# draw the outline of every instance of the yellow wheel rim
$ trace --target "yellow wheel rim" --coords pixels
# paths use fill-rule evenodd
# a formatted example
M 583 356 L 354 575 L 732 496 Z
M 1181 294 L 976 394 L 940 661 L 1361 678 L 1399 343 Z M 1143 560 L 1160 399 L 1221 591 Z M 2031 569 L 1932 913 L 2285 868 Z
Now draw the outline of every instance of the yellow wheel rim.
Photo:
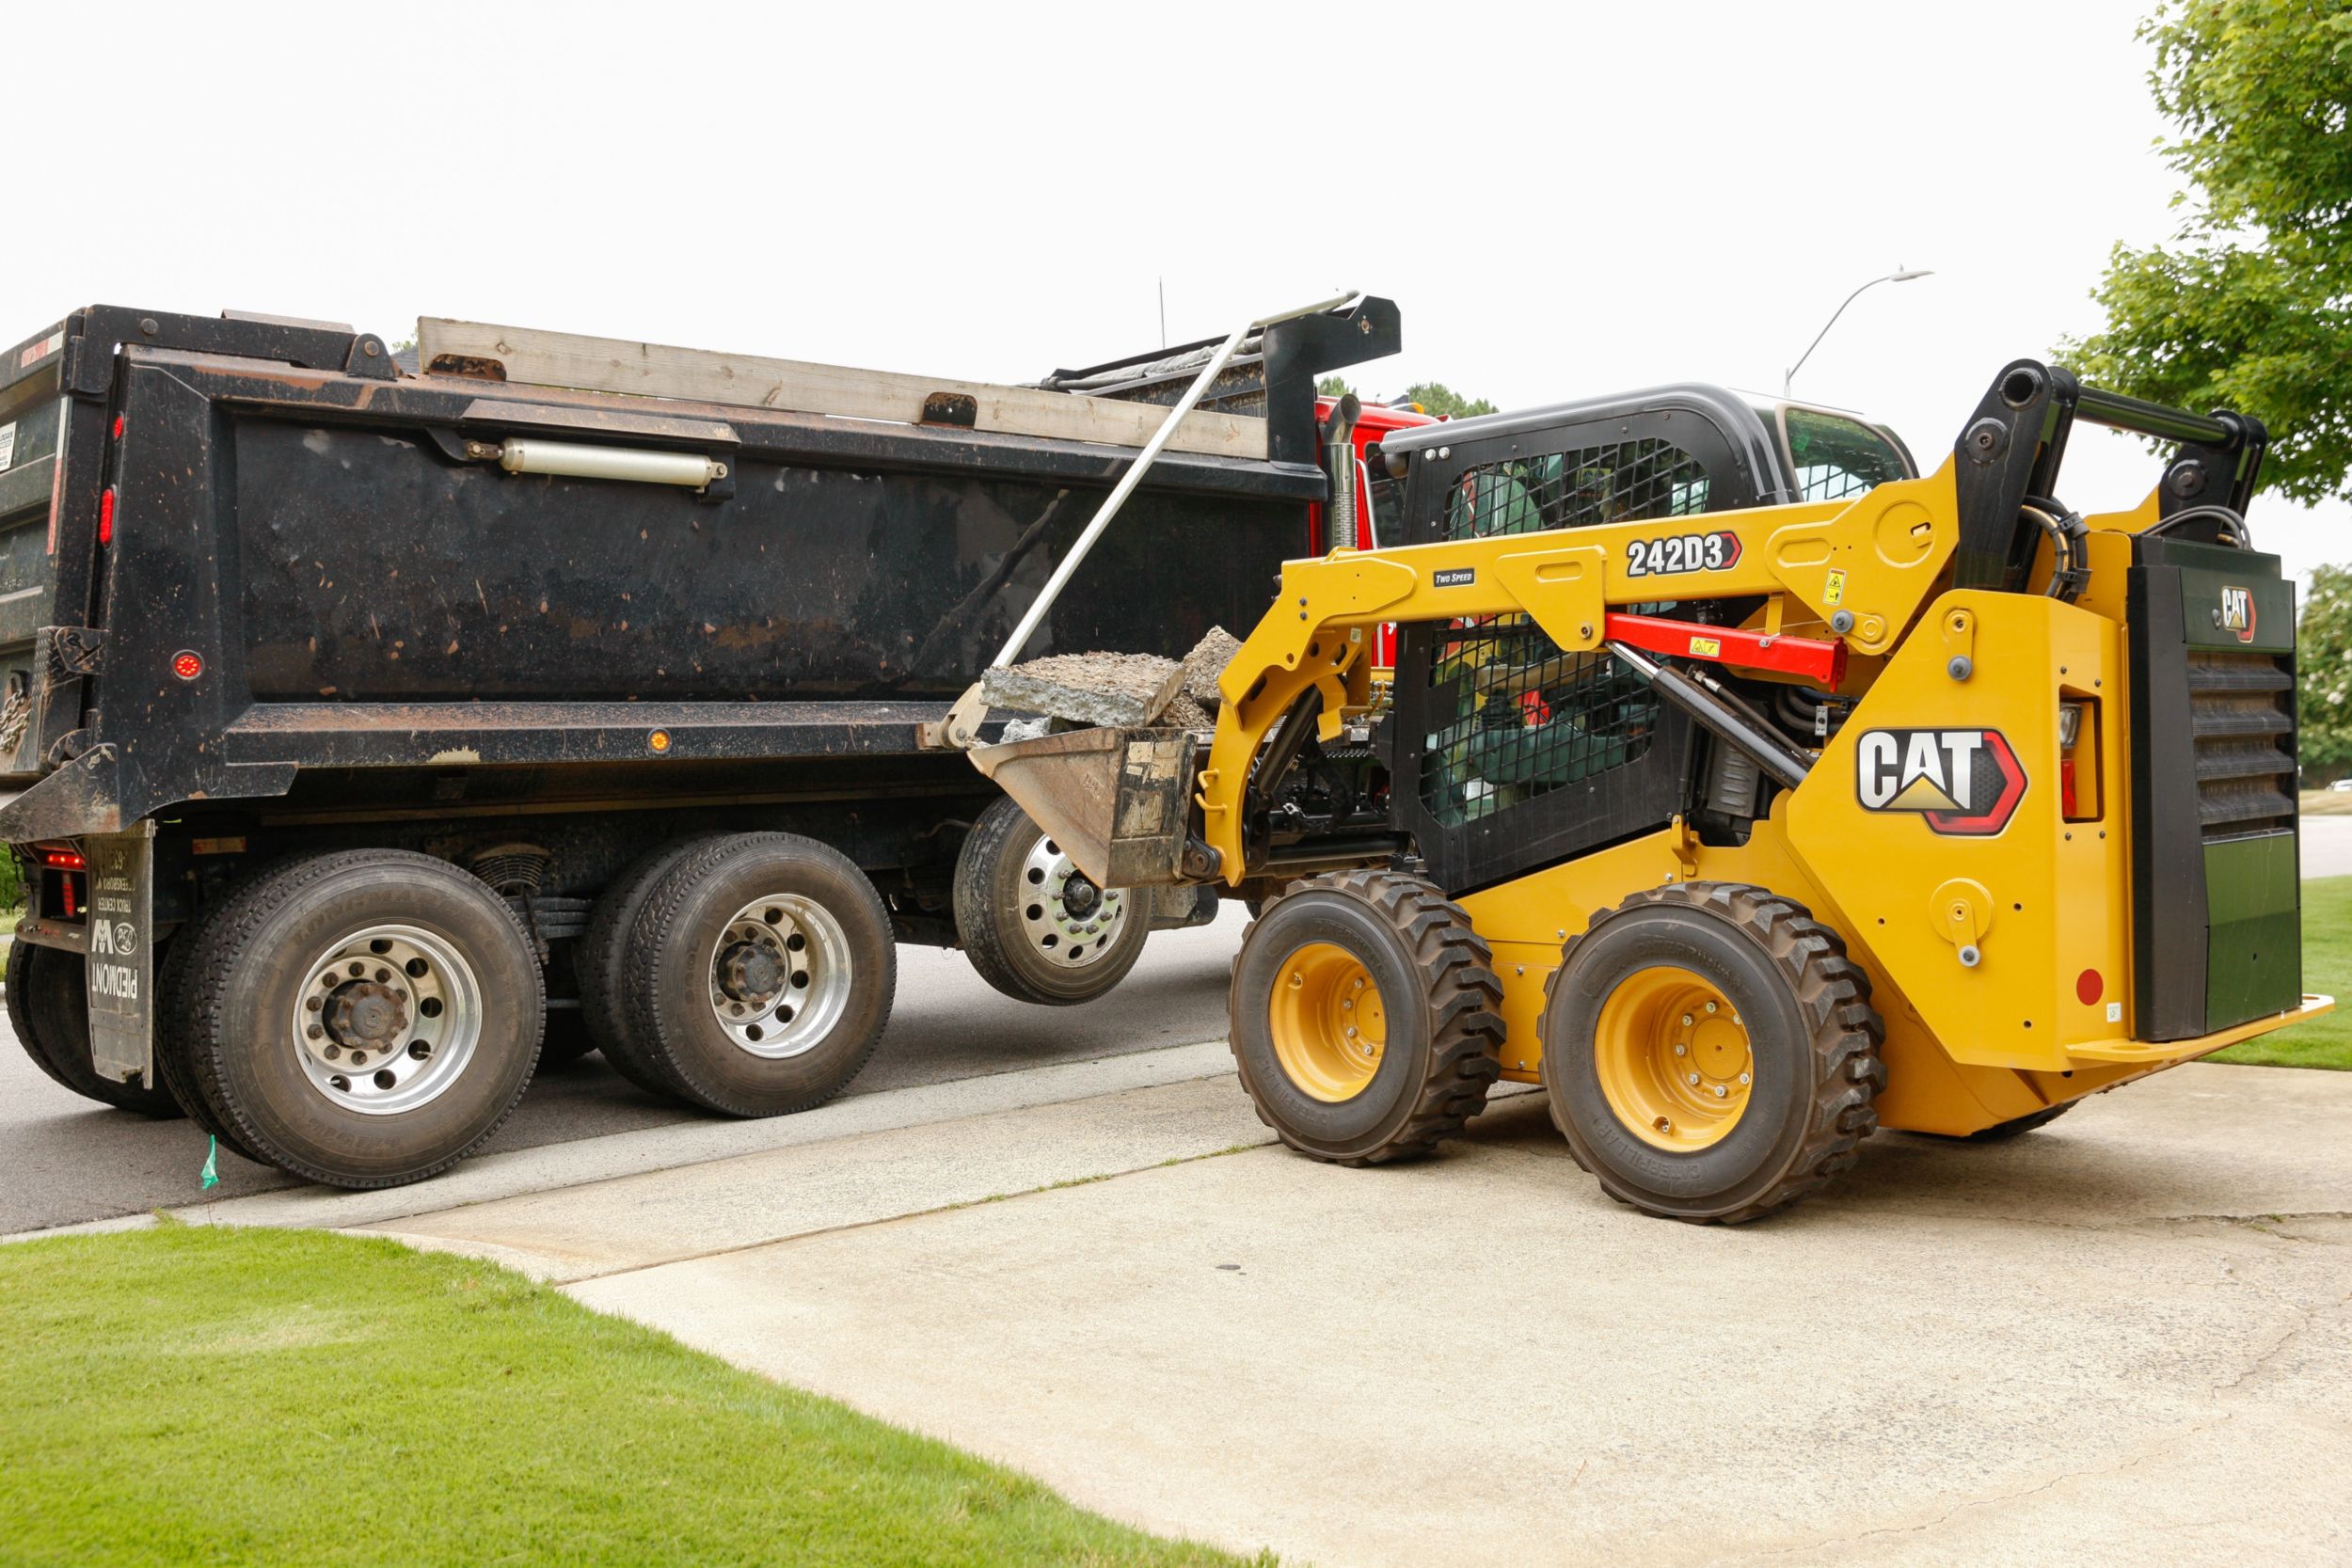
M 1321 1101 L 1341 1102 L 1359 1095 L 1375 1076 L 1385 1051 L 1385 1008 L 1381 995 L 1365 966 L 1343 947 L 1320 942 L 1303 946 L 1289 956 L 1278 973 L 1268 1009 L 1270 1032 L 1277 1057 L 1289 1079 L 1300 1091 Z
M 1700 975 L 1679 967 L 1662 966 L 1638 971 L 1617 985 L 1604 1003 L 1595 1030 L 1595 1059 L 1598 1082 L 1613 1113 L 1626 1129 L 1656 1148 L 1677 1152 L 1692 1152 L 1716 1144 L 1737 1125 L 1749 1101 L 1755 1064 L 1745 1025 L 1722 992 Z

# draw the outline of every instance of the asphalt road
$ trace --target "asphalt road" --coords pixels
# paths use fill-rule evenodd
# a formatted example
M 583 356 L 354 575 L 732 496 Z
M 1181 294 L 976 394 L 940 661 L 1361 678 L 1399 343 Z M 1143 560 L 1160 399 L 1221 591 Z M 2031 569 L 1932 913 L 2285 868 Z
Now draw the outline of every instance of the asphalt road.
M 1231 905 L 1213 927 L 1156 934 L 1128 982 L 1098 1003 L 1073 1008 L 1039 1008 L 1004 998 L 977 979 L 959 952 L 901 947 L 898 1000 L 889 1030 L 874 1058 L 848 1091 L 850 1096 L 1224 1037 L 1226 973 L 1247 916 Z M 197 1184 L 206 1140 L 185 1122 L 151 1123 L 96 1106 L 57 1087 L 24 1057 L 9 1037 L 0 1049 L 0 1234 L 132 1213 L 207 1196 L 229 1197 L 293 1185 L 290 1179 L 224 1150 L 219 1158 L 220 1184 L 206 1196 Z M 489 1149 L 516 1149 L 707 1117 L 633 1088 L 593 1056 L 544 1073 Z M 2302 872 L 2306 878 L 2352 874 L 2352 816 L 2306 816 L 2302 823 Z
M 890 1025 L 873 1059 L 846 1092 L 850 1096 L 1224 1037 L 1227 971 L 1248 916 L 1235 903 L 1211 927 L 1154 934 L 1129 979 L 1100 1002 L 1066 1008 L 1037 1007 L 1003 997 L 977 977 L 961 952 L 900 947 L 897 1000 Z M 26 1058 L 0 1024 L 0 1234 L 141 1212 L 162 1206 L 242 1196 L 296 1184 L 292 1179 L 223 1149 L 218 1158 L 219 1185 L 205 1195 L 199 1180 L 208 1140 L 185 1121 L 153 1122 L 95 1105 L 57 1086 Z M 717 1119 L 635 1089 L 594 1056 L 543 1073 L 486 1150 L 516 1149 L 677 1122 Z

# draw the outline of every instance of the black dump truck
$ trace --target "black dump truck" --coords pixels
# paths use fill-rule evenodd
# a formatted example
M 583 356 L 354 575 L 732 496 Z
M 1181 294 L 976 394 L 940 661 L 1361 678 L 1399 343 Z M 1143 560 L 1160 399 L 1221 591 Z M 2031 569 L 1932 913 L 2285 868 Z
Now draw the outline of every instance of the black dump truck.
M 67 1087 L 131 1112 L 188 1116 L 233 1149 L 316 1181 L 368 1188 L 424 1179 L 474 1150 L 514 1108 L 540 1061 L 598 1049 L 634 1083 L 725 1115 L 787 1114 L 836 1094 L 875 1049 L 892 1008 L 896 942 L 961 945 L 998 990 L 1042 1004 L 1098 996 L 1130 969 L 1151 927 L 1207 919 L 1215 905 L 1096 888 L 956 751 L 924 743 L 996 653 L 1212 345 L 1193 344 L 1003 388 L 442 321 L 421 322 L 414 354 L 333 323 L 84 309 L 8 350 L 0 370 L 0 838 L 23 865 L 29 899 L 6 967 L 7 1009 L 23 1048 Z M 1366 298 L 1267 326 L 1245 342 L 1019 652 L 1184 652 L 1211 627 L 1254 626 L 1328 491 L 1317 444 L 1315 376 L 1399 348 L 1395 307 Z

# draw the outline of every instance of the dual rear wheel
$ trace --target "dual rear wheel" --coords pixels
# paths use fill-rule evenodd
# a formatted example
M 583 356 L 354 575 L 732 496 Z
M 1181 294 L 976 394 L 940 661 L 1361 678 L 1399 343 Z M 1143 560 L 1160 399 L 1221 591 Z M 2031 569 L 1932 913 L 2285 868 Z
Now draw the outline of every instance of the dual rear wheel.
M 1794 1202 L 1846 1166 L 1876 1123 L 1870 1101 L 1885 1082 L 1867 979 L 1836 935 L 1795 904 L 1755 887 L 1697 882 L 1646 890 L 1598 914 L 1565 946 L 1541 1014 L 1542 1072 L 1552 1117 L 1577 1159 L 1613 1197 L 1651 1213 L 1694 1221 L 1741 1222 Z M 1425 1152 L 1477 1114 L 1500 1070 L 1502 987 L 1467 914 L 1424 880 L 1399 873 L 1357 871 L 1294 883 L 1249 929 L 1233 971 L 1231 1037 L 1246 1090 L 1285 1144 L 1320 1159 L 1368 1165 Z
M 184 927 L 165 950 L 156 1010 L 159 1090 L 100 1085 L 118 1095 L 169 1099 L 233 1150 L 315 1181 L 351 1188 L 388 1187 L 430 1177 L 483 1147 L 516 1107 L 541 1056 L 545 996 L 540 958 L 512 906 L 474 877 L 439 859 L 400 851 L 366 850 L 308 857 L 263 872 Z M 835 850 L 792 834 L 758 833 L 686 841 L 652 854 L 611 887 L 580 951 L 581 1032 L 641 1085 L 729 1116 L 766 1116 L 807 1108 L 836 1094 L 870 1055 L 890 1012 L 896 956 L 887 912 L 865 873 Z M 57 1037 L 51 982 L 79 976 L 72 956 L 19 945 L 11 959 L 8 1002 L 28 1049 Z

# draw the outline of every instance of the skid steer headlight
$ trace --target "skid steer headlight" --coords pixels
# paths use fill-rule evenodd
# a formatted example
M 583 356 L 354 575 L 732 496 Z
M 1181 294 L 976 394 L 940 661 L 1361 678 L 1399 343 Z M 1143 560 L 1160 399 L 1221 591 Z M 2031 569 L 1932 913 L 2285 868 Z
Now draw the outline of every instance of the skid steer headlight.
M 2073 703 L 2067 703 L 2060 705 L 2058 720 L 2058 737 L 2061 750 L 2071 750 L 2075 746 L 2080 731 L 2084 705 Z

